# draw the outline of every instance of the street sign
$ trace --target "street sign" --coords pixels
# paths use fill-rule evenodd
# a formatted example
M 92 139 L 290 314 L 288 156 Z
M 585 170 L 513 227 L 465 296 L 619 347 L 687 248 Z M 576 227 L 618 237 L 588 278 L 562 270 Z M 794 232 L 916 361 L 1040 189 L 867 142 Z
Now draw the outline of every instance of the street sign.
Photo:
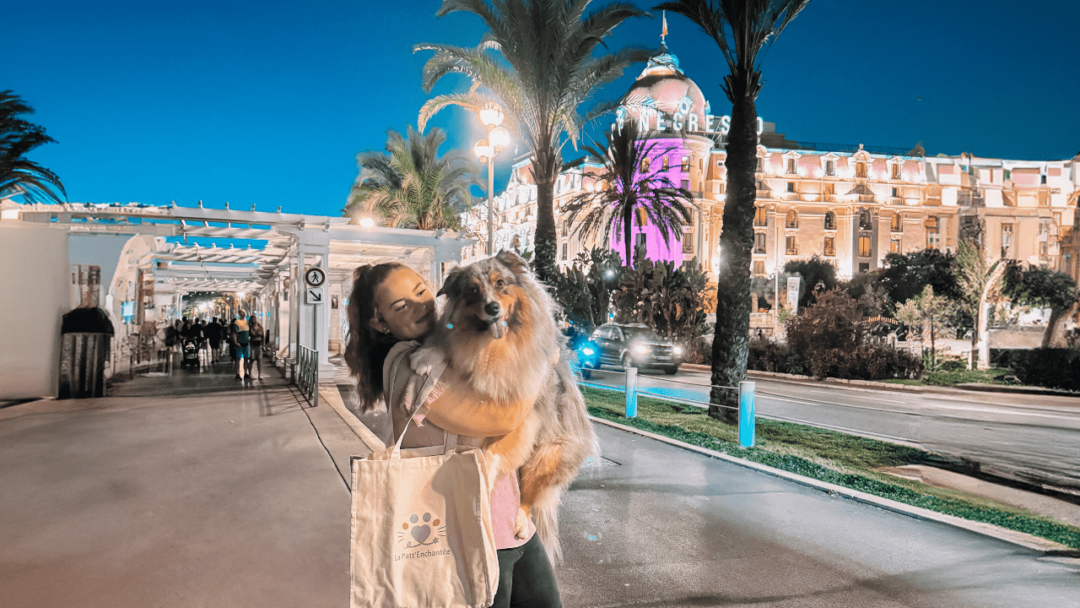
M 306 295 L 306 304 L 313 305 L 322 304 L 326 301 L 325 292 L 321 287 L 308 287 L 305 289 Z
M 306 269 L 305 275 L 305 279 L 308 285 L 312 287 L 318 287 L 322 286 L 326 279 L 326 275 L 324 270 L 317 267 Z
M 787 300 L 792 313 L 796 313 L 798 309 L 798 303 L 801 278 L 797 276 L 793 276 L 787 278 Z

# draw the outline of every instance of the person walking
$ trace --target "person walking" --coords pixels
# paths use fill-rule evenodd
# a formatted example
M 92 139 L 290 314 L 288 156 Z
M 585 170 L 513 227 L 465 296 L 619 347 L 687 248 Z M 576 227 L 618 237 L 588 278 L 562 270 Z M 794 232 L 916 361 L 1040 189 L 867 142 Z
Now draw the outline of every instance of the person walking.
M 213 317 L 211 321 L 204 330 L 211 349 L 211 357 L 212 361 L 216 361 L 220 355 L 220 348 L 222 340 L 223 329 L 219 321 L 218 317 Z
M 248 370 L 245 361 L 250 358 L 250 331 L 245 310 L 238 310 L 237 317 L 232 323 L 230 327 L 230 332 L 231 338 L 230 342 L 233 352 L 233 363 L 236 380 L 244 380 L 240 373 L 243 369 L 246 377 Z
M 265 337 L 265 330 L 257 318 L 254 314 L 249 317 L 248 321 L 250 336 L 249 346 L 250 354 L 247 365 L 246 373 L 249 377 L 254 367 L 258 366 L 258 375 L 255 379 L 261 380 L 261 362 Z

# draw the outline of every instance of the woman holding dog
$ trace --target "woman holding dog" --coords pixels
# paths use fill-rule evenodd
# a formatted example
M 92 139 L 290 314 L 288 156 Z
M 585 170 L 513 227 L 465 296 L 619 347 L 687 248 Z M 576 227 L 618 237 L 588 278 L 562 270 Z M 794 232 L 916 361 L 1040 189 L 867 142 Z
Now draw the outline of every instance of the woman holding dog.
M 429 378 L 416 373 L 409 364 L 409 358 L 431 332 L 438 315 L 434 294 L 423 277 L 407 266 L 396 262 L 357 268 L 348 308 L 350 328 L 346 357 L 352 375 L 357 378 L 357 390 L 362 411 L 374 409 L 385 399 L 391 414 L 395 438 L 405 431 L 402 447 L 410 448 L 442 445 L 446 432 L 479 439 L 504 435 L 514 430 L 523 422 L 529 411 L 507 411 L 483 406 L 465 382 L 449 366 L 442 372 L 434 389 L 423 399 L 428 408 L 426 416 L 413 416 L 413 424 L 409 424 L 409 414 L 420 406 L 415 401 Z M 531 522 L 523 539 L 516 534 L 515 525 L 520 499 L 518 476 L 511 474 L 497 480 L 491 498 L 492 518 L 500 572 L 498 590 L 493 604 L 495 608 L 521 607 L 526 608 L 561 607 L 561 602 L 552 566 Z M 384 377 L 392 368 L 397 370 L 393 383 L 395 395 L 383 395 Z

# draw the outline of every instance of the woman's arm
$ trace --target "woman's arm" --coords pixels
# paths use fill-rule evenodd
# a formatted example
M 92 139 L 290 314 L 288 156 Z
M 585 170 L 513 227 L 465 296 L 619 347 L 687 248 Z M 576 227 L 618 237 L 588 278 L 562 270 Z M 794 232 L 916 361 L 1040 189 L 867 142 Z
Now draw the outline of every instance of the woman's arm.
M 426 419 L 450 433 L 474 437 L 491 437 L 504 435 L 519 427 L 531 411 L 536 397 L 516 403 L 497 402 L 486 400 L 463 381 L 458 374 L 448 367 L 441 376 L 440 383 L 444 385 L 444 390 L 436 399 L 428 404 L 429 410 Z

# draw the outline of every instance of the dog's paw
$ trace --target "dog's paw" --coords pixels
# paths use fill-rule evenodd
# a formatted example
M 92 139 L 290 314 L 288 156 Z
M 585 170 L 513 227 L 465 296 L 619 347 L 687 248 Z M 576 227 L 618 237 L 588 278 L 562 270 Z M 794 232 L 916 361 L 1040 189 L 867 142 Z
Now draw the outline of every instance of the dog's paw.
M 515 521 L 515 535 L 517 539 L 522 540 L 526 539 L 529 531 L 529 514 L 525 507 L 519 507 Z
M 446 363 L 447 359 L 445 353 L 439 349 L 435 348 L 420 348 L 410 356 L 410 366 L 417 374 L 425 376 L 430 374 L 435 367 Z

